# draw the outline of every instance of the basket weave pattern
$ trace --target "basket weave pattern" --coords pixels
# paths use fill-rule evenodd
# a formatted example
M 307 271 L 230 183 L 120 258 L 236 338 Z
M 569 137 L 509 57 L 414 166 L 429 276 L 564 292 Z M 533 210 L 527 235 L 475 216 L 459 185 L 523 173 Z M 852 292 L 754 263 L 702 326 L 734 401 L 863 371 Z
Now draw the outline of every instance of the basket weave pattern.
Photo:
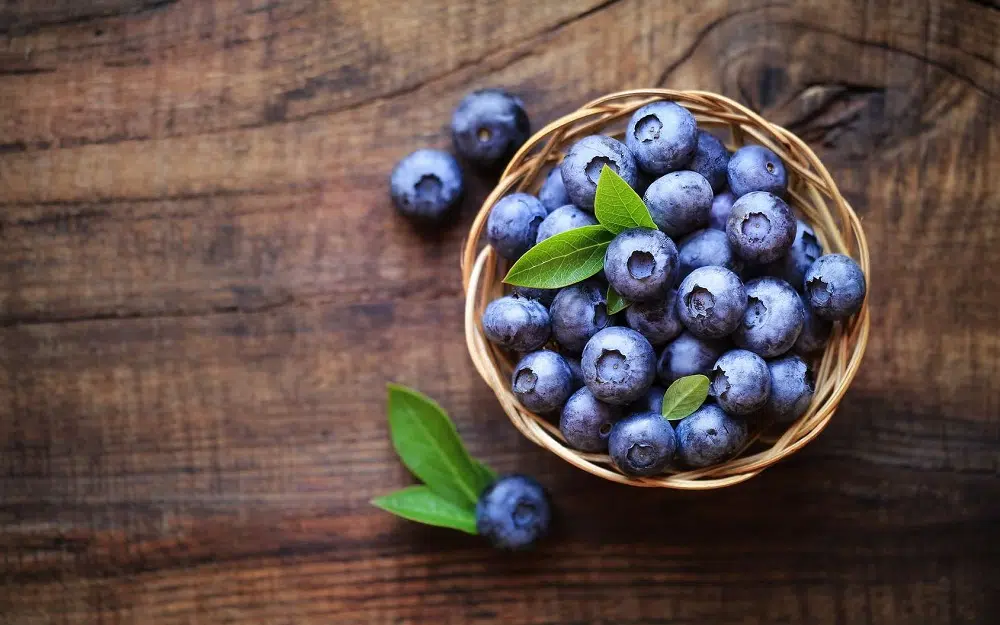
M 498 199 L 514 191 L 536 191 L 545 176 L 539 175 L 551 164 L 556 164 L 566 148 L 581 137 L 598 133 L 621 135 L 609 130 L 627 120 L 635 110 L 655 100 L 671 100 L 688 108 L 702 128 L 728 128 L 731 138 L 728 147 L 734 149 L 749 141 L 769 147 L 783 160 L 789 175 L 788 201 L 813 227 L 826 253 L 837 252 L 853 256 L 860 264 L 871 287 L 869 250 L 858 217 L 839 191 L 827 170 L 806 144 L 790 132 L 771 123 L 728 98 L 710 92 L 646 89 L 614 93 L 593 101 L 541 129 L 515 154 L 492 193 L 487 197 L 473 223 L 462 256 L 463 285 L 466 293 L 465 332 L 468 350 L 478 372 L 495 393 L 506 414 L 523 435 L 577 467 L 607 479 L 636 486 L 687 489 L 712 489 L 743 482 L 812 441 L 825 428 L 858 370 L 868 339 L 870 321 L 867 299 L 860 312 L 846 322 L 838 322 L 820 362 L 813 364 L 816 392 L 806 413 L 775 439 L 764 440 L 759 431 L 743 454 L 728 462 L 708 468 L 644 478 L 630 478 L 615 471 L 607 454 L 583 453 L 566 446 L 557 426 L 521 407 L 509 385 L 514 364 L 507 353 L 488 341 L 481 330 L 480 319 L 486 304 L 504 293 L 502 281 L 508 266 L 488 245 L 479 250 L 490 209 Z

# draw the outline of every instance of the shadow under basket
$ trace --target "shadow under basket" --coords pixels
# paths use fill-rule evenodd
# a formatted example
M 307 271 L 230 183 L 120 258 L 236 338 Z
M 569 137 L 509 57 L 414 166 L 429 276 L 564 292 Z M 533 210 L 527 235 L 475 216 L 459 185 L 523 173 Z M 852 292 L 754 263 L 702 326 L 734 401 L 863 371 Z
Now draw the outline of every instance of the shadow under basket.
M 577 467 L 605 479 L 635 486 L 698 490 L 720 488 L 748 480 L 766 468 L 801 449 L 824 429 L 856 374 L 866 346 L 870 327 L 868 299 L 856 315 L 836 324 L 823 356 L 810 363 L 815 379 L 815 395 L 806 413 L 782 432 L 754 432 L 750 444 L 735 459 L 706 469 L 670 472 L 647 478 L 631 478 L 616 471 L 607 454 L 582 453 L 567 446 L 556 424 L 523 408 L 511 391 L 512 356 L 486 340 L 479 321 L 486 304 L 505 293 L 503 279 L 510 264 L 499 257 L 488 244 L 480 249 L 489 212 L 497 200 L 514 191 L 537 192 L 547 173 L 574 141 L 591 134 L 607 134 L 619 137 L 632 112 L 651 102 L 669 99 L 685 107 L 695 116 L 700 128 L 724 135 L 728 130 L 730 151 L 750 142 L 763 145 L 774 151 L 785 163 L 789 178 L 787 201 L 813 227 L 826 253 L 837 252 L 854 256 L 871 284 L 869 251 L 859 219 L 813 151 L 799 138 L 728 98 L 709 92 L 648 89 L 615 93 L 602 97 L 551 123 L 532 136 L 513 157 L 497 185 L 479 210 L 464 246 L 462 261 L 463 286 L 466 294 L 465 333 L 469 353 L 481 377 L 491 387 L 508 417 L 523 435 Z

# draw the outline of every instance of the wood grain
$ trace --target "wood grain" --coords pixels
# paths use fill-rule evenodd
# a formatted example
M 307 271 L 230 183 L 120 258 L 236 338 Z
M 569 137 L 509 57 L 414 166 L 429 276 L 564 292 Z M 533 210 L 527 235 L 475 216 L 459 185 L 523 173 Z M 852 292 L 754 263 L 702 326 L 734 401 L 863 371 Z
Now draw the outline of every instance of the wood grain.
M 997 525 L 1000 520 L 1000 165 L 1000 9 L 985 0 L 888 3 L 640 2 L 322 2 L 307 0 L 12 0 L 0 8 L 0 373 L 0 622 L 21 624 L 366 623 L 993 623 L 1000 620 Z M 474 207 L 490 188 L 490 178 L 471 174 L 467 208 L 456 224 L 437 233 L 418 232 L 393 215 L 385 179 L 396 159 L 419 146 L 446 147 L 449 113 L 466 90 L 502 84 L 522 95 L 536 127 L 607 91 L 644 86 L 711 89 L 740 100 L 800 134 L 816 148 L 861 216 L 873 251 L 872 337 L 861 374 L 826 433 L 794 458 L 739 487 L 710 493 L 649 492 L 623 488 L 584 475 L 519 438 L 472 369 L 462 339 L 458 251 Z M 499 470 L 532 472 L 551 489 L 558 508 L 557 530 L 541 550 L 515 556 L 493 553 L 474 538 L 399 522 L 366 502 L 411 480 L 392 455 L 384 421 L 384 382 L 410 383 L 438 399 L 453 414 L 472 451 Z

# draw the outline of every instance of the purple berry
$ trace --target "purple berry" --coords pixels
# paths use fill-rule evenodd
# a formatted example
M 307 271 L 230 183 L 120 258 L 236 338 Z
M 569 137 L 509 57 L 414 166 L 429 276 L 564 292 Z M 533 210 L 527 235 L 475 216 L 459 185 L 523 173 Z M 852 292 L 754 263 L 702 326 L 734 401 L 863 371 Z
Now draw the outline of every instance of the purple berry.
M 801 299 L 805 315 L 802 329 L 793 347 L 793 351 L 802 355 L 813 355 L 823 350 L 829 341 L 833 327 L 833 322 L 819 317 L 813 312 L 803 295 Z
M 786 191 L 788 179 L 784 165 L 778 156 L 772 151 L 762 146 L 756 145 L 748 145 L 737 150 L 729 160 L 727 177 L 730 190 L 738 198 L 748 193 L 756 191 L 765 191 L 783 197 Z
M 635 413 L 616 423 L 612 429 L 609 441 L 609 455 L 614 465 L 624 474 L 630 476 L 651 476 L 662 472 L 666 469 L 673 457 L 677 447 L 676 436 L 670 423 L 657 412 Z
M 571 204 L 571 202 L 564 185 L 560 167 L 557 164 L 549 173 L 538 193 L 538 197 L 541 202 L 547 211 L 551 212 L 560 207 Z
M 761 264 L 773 262 L 785 255 L 791 246 L 795 237 L 796 221 L 789 206 L 779 197 L 767 192 L 751 192 L 738 198 L 733 206 L 726 230 L 730 244 L 737 255 L 749 263 Z
M 712 205 L 713 195 L 711 187 L 706 179 L 698 173 L 686 170 L 669 173 L 655 180 L 646 191 L 643 199 L 653 220 L 658 228 L 670 236 L 676 238 L 707 226 Z
M 726 190 L 714 196 L 710 213 L 709 222 L 709 227 L 718 230 L 725 231 L 727 226 L 728 220 L 732 212 L 732 207 L 736 199 L 730 191 Z
M 487 237 L 489 242 L 499 255 L 508 260 L 516 260 L 535 245 L 539 227 L 548 214 L 537 198 L 526 193 L 515 193 L 501 198 L 493 207 L 487 220 Z
M 464 191 L 463 176 L 458 164 L 450 154 L 440 150 L 420 149 L 403 158 L 393 169 L 390 179 L 390 192 L 393 203 L 399 212 L 405 216 L 420 221 L 439 221 L 449 215 L 458 206 Z
M 674 290 L 669 290 L 665 296 L 652 300 L 634 303 L 625 310 L 627 325 L 641 334 L 655 347 L 660 347 L 677 337 L 684 329 L 677 312 L 676 300 L 678 293 Z
M 566 205 L 552 211 L 541 223 L 537 231 L 536 243 L 540 243 L 553 236 L 576 228 L 593 225 L 597 225 L 597 221 L 593 214 L 585 212 L 572 205 Z
M 801 358 L 793 355 L 768 362 L 771 387 L 769 398 L 765 407 L 766 415 L 780 423 L 790 423 L 796 420 L 805 413 L 813 397 L 814 389 L 812 378 L 807 365 Z
M 676 428 L 678 443 L 678 455 L 683 464 L 694 469 L 707 467 L 722 463 L 730 459 L 744 447 L 748 437 L 748 430 L 745 422 L 729 415 L 716 404 L 705 404 L 689 416 L 679 422 Z
M 801 300 L 797 292 L 786 282 L 780 279 L 768 276 L 750 281 L 745 285 L 748 301 L 742 322 L 732 335 L 734 343 L 739 347 L 750 350 L 764 358 L 772 358 L 789 350 L 794 344 L 803 326 L 805 315 Z
M 456 152 L 469 162 L 479 167 L 489 169 L 504 165 L 530 136 L 530 124 L 521 99 L 501 89 L 485 89 L 473 92 L 464 97 L 454 112 L 451 123 L 452 139 Z
M 580 354 L 587 342 L 599 331 L 611 325 L 612 319 L 607 313 L 606 289 L 600 281 L 590 280 L 582 283 L 563 288 L 555 298 L 550 308 L 552 323 L 552 334 L 564 352 L 572 354 Z
M 721 408 L 730 414 L 739 415 L 750 415 L 764 407 L 770 394 L 770 375 L 765 361 L 759 356 L 747 350 L 737 349 L 724 353 L 716 363 L 710 375 L 710 395 L 715 398 Z
M 858 263 L 848 256 L 841 254 L 828 254 L 817 259 L 807 271 L 804 280 L 805 296 L 815 314 L 824 319 L 834 320 L 846 318 L 860 310 L 866 294 L 866 279 Z
M 547 342 L 551 330 L 549 313 L 542 304 L 536 301 L 512 296 L 505 296 L 491 302 L 486 308 L 482 317 L 482 325 L 484 333 L 489 340 L 505 348 L 521 352 L 528 352 L 538 349 Z
M 607 450 L 609 436 L 614 423 L 622 417 L 621 408 L 598 400 L 586 386 L 573 393 L 563 408 L 559 422 L 560 431 L 570 447 L 587 452 L 602 452 Z
M 713 192 L 717 193 L 723 190 L 727 184 L 728 168 L 730 157 L 729 153 L 722 141 L 713 135 L 705 131 L 699 131 L 697 137 L 697 145 L 694 155 L 687 168 L 700 174 L 706 178 L 712 187 Z
M 642 301 L 662 297 L 675 282 L 677 277 L 678 263 L 677 249 L 673 241 L 665 234 L 657 230 L 634 228 L 619 233 L 612 241 L 606 251 L 604 265 L 605 274 L 609 282 L 621 296 L 630 301 Z
M 495 548 L 508 550 L 521 550 L 529 548 L 547 533 L 551 517 L 550 505 L 546 492 L 537 481 L 529 476 L 515 474 L 501 477 L 484 491 L 480 496 L 476 506 L 476 529 L 478 534 L 488 539 Z
M 689 332 L 684 332 L 673 341 L 666 346 L 658 361 L 658 376 L 661 383 L 668 386 L 676 380 L 682 377 L 699 374 L 706 375 L 710 372 L 715 363 L 726 350 L 726 343 L 722 341 L 698 338 Z
M 635 111 L 628 124 L 625 137 L 626 144 L 633 153 L 640 168 L 651 174 L 659 175 L 684 168 L 692 158 L 697 146 L 697 128 L 695 120 L 689 111 L 673 102 L 657 101 L 646 105 Z
M 591 135 L 580 140 L 572 146 L 560 166 L 565 188 L 573 204 L 584 210 L 593 211 L 597 185 L 603 167 L 607 166 L 617 173 L 625 182 L 634 188 L 638 180 L 638 172 L 634 156 L 624 144 L 610 137 L 599 135 Z
M 700 338 L 714 339 L 723 337 L 733 332 L 741 323 L 747 304 L 747 295 L 743 284 L 735 273 L 722 267 L 713 266 L 697 268 L 683 280 L 678 290 L 678 314 L 683 324 L 691 333 Z
M 732 251 L 726 233 L 720 230 L 712 229 L 703 229 L 689 235 L 680 242 L 679 252 L 680 276 L 682 280 L 695 269 L 706 266 L 716 265 L 724 267 L 737 273 L 743 268 L 743 263 Z
M 563 357 L 555 352 L 547 350 L 539 350 L 526 355 L 517 364 L 512 374 L 511 384 L 513 392 L 523 406 L 533 412 L 541 414 L 552 412 L 560 408 L 572 393 L 572 371 Z
M 627 405 L 642 396 L 653 383 L 656 373 L 656 357 L 653 347 L 641 334 L 629 328 L 613 327 L 599 331 L 585 346 L 581 361 L 585 383 L 597 399 L 616 405 Z

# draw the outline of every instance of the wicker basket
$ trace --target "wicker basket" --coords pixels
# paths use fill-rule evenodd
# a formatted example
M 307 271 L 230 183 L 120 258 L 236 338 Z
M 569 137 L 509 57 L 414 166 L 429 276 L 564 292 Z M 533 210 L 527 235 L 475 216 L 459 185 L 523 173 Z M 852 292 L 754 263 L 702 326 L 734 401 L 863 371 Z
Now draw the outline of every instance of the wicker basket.
M 484 202 L 472 226 L 462 256 L 463 285 L 466 293 L 465 330 L 467 345 L 474 364 L 485 382 L 491 387 L 512 423 L 528 438 L 581 469 L 610 480 L 636 486 L 687 489 L 714 489 L 745 481 L 806 445 L 825 428 L 858 370 L 867 342 L 870 323 L 867 299 L 860 312 L 845 322 L 838 322 L 822 358 L 813 367 L 817 389 L 808 411 L 787 429 L 771 438 L 757 431 L 750 445 L 735 459 L 714 467 L 645 478 L 629 478 L 614 469 L 607 454 L 582 453 L 565 445 L 557 426 L 521 407 L 510 389 L 510 377 L 514 364 L 509 355 L 485 339 L 479 322 L 485 305 L 505 292 L 502 280 L 508 266 L 488 245 L 478 250 L 490 209 L 500 197 L 517 190 L 537 191 L 550 164 L 555 164 L 569 145 L 585 135 L 602 133 L 620 136 L 624 123 L 637 108 L 657 100 L 672 100 L 692 111 L 701 128 L 729 128 L 731 150 L 750 140 L 768 147 L 782 158 L 789 173 L 788 202 L 811 223 L 826 251 L 854 255 L 870 280 L 868 248 L 860 222 L 821 162 L 806 144 L 790 132 L 771 123 L 732 100 L 710 92 L 647 89 L 615 93 L 593 101 L 544 127 L 527 141 L 510 162 L 494 190 Z

